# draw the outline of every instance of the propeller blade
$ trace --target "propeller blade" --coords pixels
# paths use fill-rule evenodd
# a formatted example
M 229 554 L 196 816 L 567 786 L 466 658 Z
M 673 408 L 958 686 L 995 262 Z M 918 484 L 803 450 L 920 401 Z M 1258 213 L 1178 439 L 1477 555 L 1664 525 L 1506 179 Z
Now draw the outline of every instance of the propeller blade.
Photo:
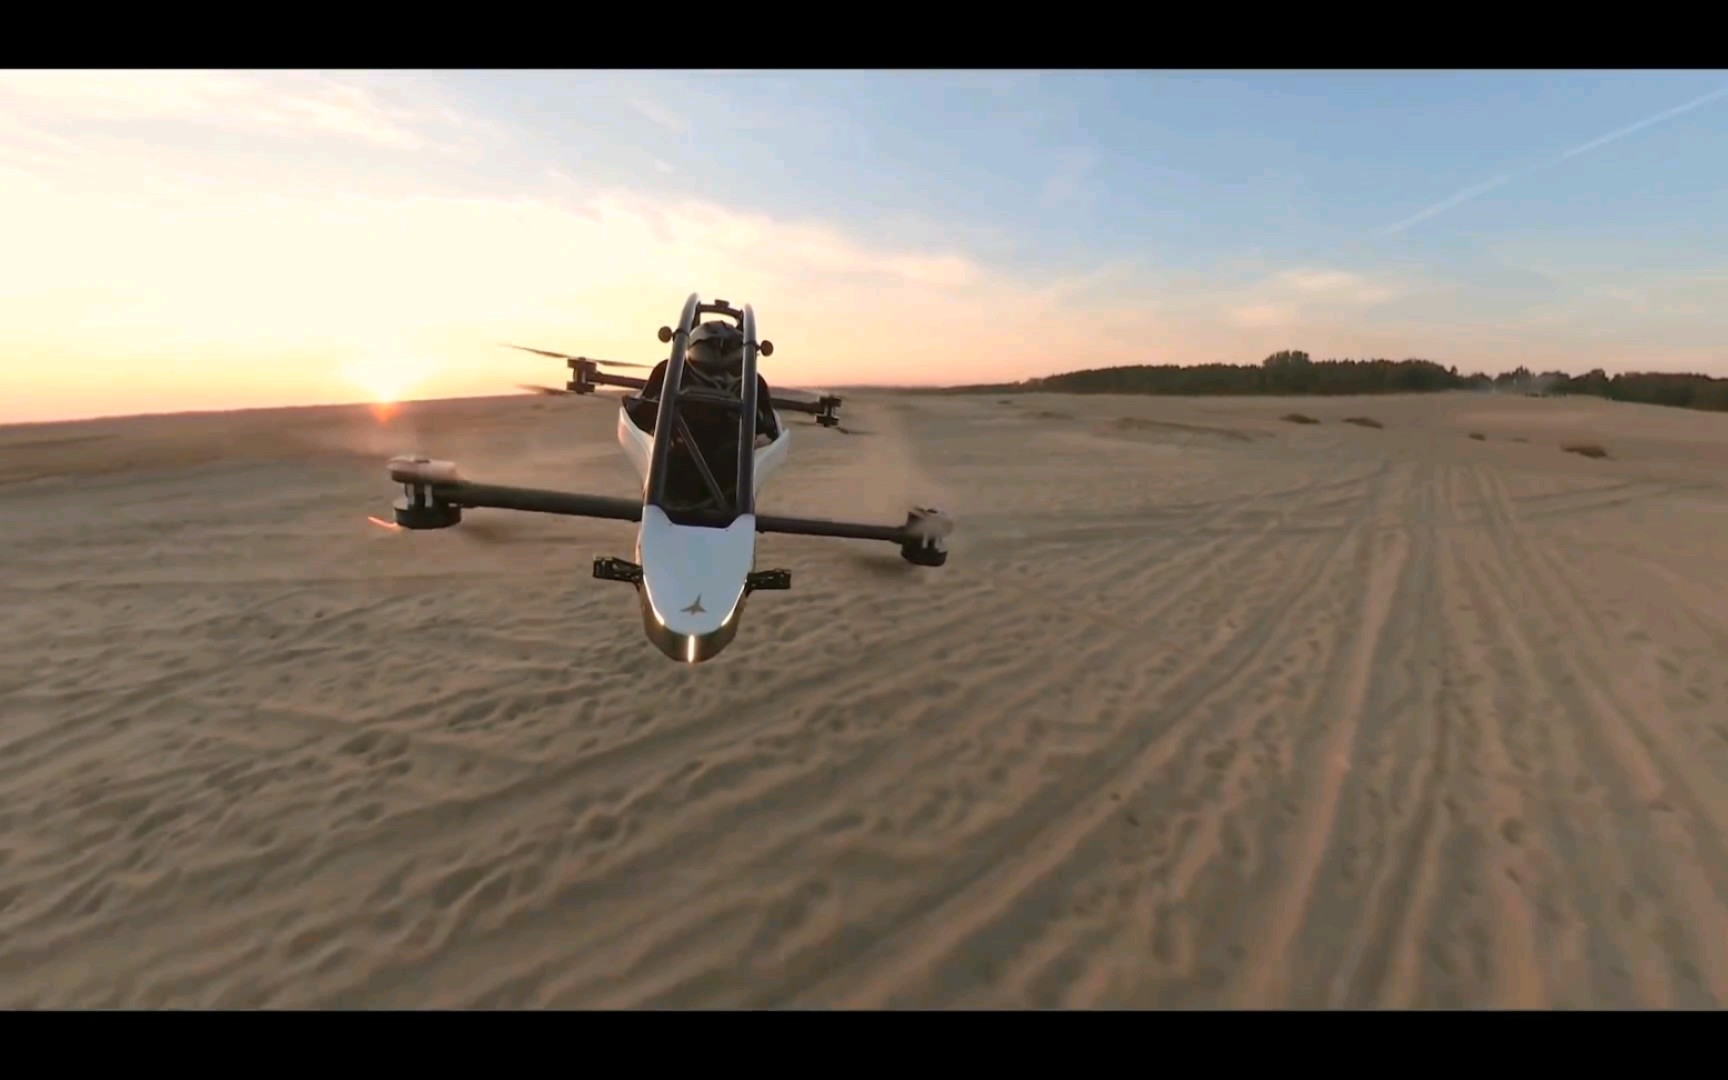
M 557 352 L 523 346 L 510 343 L 499 343 L 507 347 L 552 358 L 567 359 L 575 359 L 577 358 Z
M 607 367 L 649 370 L 653 365 L 638 364 L 572 356 L 568 354 L 517 345 L 509 343 L 500 343 L 504 346 L 552 358 L 571 360 L 581 360 Z
M 568 389 L 529 384 L 517 384 L 517 388 L 537 394 L 549 396 L 559 396 L 564 395 L 575 396 L 573 392 Z

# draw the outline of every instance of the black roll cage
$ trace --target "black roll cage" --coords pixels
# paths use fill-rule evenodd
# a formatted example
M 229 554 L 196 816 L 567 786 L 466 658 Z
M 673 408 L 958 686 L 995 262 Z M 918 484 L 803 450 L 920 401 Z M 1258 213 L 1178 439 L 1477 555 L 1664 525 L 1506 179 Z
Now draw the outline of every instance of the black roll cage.
M 658 388 L 651 378 L 618 375 L 598 370 L 606 361 L 585 357 L 566 357 L 571 374 L 565 390 L 577 394 L 592 394 L 599 385 L 637 391 L 638 400 L 648 404 L 647 390 L 655 396 L 654 442 L 644 500 L 684 523 L 726 527 L 743 514 L 754 514 L 754 443 L 758 413 L 764 405 L 778 411 L 811 414 L 819 427 L 838 427 L 837 411 L 843 398 L 823 394 L 813 401 L 770 395 L 768 402 L 761 402 L 757 358 L 772 354 L 772 343 L 758 341 L 753 310 L 749 303 L 738 309 L 721 298 L 705 303 L 693 292 L 686 301 L 677 330 L 662 326 L 658 337 L 672 346 Z M 739 393 L 736 397 L 703 387 L 682 385 L 689 337 L 702 315 L 722 315 L 736 322 L 745 340 Z M 690 401 L 737 412 L 739 449 L 733 497 L 728 497 L 688 426 L 684 405 Z M 661 433 L 680 436 L 714 504 L 713 510 L 670 510 L 666 500 L 673 438 L 660 438 Z
M 760 349 L 752 306 L 733 307 L 721 298 L 704 304 L 694 292 L 686 301 L 677 330 L 661 329 L 661 339 L 672 344 L 658 391 L 656 419 L 644 501 L 682 523 L 726 527 L 743 515 L 755 513 L 754 446 L 759 404 L 757 356 Z M 701 316 L 713 314 L 729 317 L 739 325 L 744 340 L 739 389 L 736 397 L 704 388 L 684 386 L 685 361 L 690 335 Z M 729 499 L 686 420 L 686 404 L 696 403 L 737 412 L 738 448 L 733 492 Z M 667 488 L 676 434 L 682 436 L 682 443 L 713 501 L 714 509 L 694 511 L 676 509 L 668 505 Z

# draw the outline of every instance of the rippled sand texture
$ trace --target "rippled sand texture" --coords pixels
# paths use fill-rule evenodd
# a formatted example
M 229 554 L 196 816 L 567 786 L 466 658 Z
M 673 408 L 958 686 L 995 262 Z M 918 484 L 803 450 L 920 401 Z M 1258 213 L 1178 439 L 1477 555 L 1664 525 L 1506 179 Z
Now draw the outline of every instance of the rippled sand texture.
M 915 500 L 952 508 L 964 529 L 944 570 L 912 569 L 887 545 L 764 537 L 761 565 L 791 568 L 794 590 L 754 597 L 739 639 L 711 666 L 679 668 L 645 642 L 628 586 L 591 579 L 593 555 L 631 556 L 630 526 L 484 511 L 449 533 L 393 533 L 367 523 L 395 494 L 381 467 L 389 452 L 418 446 L 488 481 L 631 493 L 604 401 L 520 399 L 413 405 L 384 425 L 363 409 L 302 410 L 0 428 L 0 1006 L 1129 1006 L 1723 1006 L 1728 983 L 1728 417 L 1614 404 L 1463 395 L 1340 401 L 871 395 L 847 402 L 857 436 L 805 427 L 766 504 L 779 511 L 896 519 Z M 1575 441 L 1600 442 L 1607 459 L 1562 452 Z

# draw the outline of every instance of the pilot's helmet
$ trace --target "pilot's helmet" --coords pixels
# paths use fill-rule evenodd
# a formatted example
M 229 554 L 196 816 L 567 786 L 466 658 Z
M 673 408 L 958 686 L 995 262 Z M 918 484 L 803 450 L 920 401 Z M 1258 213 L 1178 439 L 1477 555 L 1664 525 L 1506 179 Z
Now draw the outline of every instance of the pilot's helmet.
M 698 368 L 710 372 L 736 372 L 742 367 L 743 339 L 741 331 L 733 325 L 718 320 L 701 323 L 691 331 L 685 361 Z

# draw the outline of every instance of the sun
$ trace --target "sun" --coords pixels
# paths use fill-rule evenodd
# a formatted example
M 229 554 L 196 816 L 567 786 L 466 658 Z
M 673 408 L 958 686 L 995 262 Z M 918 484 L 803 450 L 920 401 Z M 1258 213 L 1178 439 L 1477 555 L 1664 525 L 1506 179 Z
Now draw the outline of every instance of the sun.
M 387 406 L 395 404 L 428 374 L 428 366 L 423 362 L 403 357 L 383 356 L 350 362 L 344 370 L 344 376 L 352 384 L 367 395 L 370 403 L 376 406 Z

